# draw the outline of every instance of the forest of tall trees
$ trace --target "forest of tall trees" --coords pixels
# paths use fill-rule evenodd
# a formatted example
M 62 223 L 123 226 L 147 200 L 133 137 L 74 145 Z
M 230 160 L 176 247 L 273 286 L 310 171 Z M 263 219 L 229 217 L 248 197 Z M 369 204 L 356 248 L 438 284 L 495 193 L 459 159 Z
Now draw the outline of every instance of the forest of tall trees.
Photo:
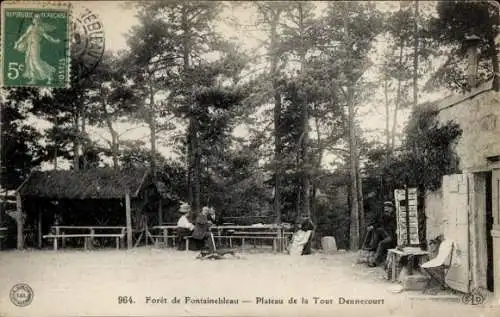
M 163 180 L 178 199 L 191 203 L 195 212 L 210 204 L 224 216 L 265 216 L 269 221 L 294 223 L 300 217 L 310 217 L 322 235 L 335 235 L 341 248 L 358 249 L 366 221 L 376 210 L 378 202 L 389 199 L 394 189 L 406 184 L 427 190 L 435 188 L 440 174 L 454 170 L 449 145 L 461 135 L 458 126 L 437 126 L 427 108 L 420 105 L 428 94 L 440 88 L 463 93 L 468 88 L 464 67 L 464 41 L 467 34 L 480 37 L 479 80 L 498 82 L 498 54 L 495 42 L 499 26 L 498 8 L 488 1 L 416 1 L 385 3 L 370 1 L 327 2 L 289 1 L 222 2 L 218 1 L 139 1 L 130 5 L 139 22 L 127 32 L 127 49 L 119 52 L 107 52 L 91 75 L 79 79 L 74 73 L 71 88 L 53 90 L 30 88 L 3 89 L 1 107 L 1 183 L 3 189 L 16 189 L 33 169 L 44 165 L 56 169 L 63 158 L 73 170 L 107 166 L 115 169 L 148 166 L 155 180 Z M 259 36 L 256 49 L 249 49 L 217 27 L 227 15 L 234 15 L 229 27 L 236 34 L 253 32 Z M 124 125 L 132 129 L 137 125 L 148 127 L 147 139 L 124 140 Z M 414 154 L 413 149 L 419 147 L 446 154 L 449 159 L 432 161 Z M 381 137 L 372 137 L 366 123 L 375 112 L 381 112 L 383 120 L 377 124 Z M 246 12 L 254 18 L 251 26 L 235 18 L 235 12 Z M 46 121 L 48 127 L 41 132 L 30 123 L 33 118 Z M 99 142 L 95 128 L 107 135 L 106 142 Z M 176 155 L 166 157 L 159 149 L 161 145 Z M 404 113 L 410 114 L 406 126 L 402 129 Z M 437 135 L 443 143 L 428 142 Z

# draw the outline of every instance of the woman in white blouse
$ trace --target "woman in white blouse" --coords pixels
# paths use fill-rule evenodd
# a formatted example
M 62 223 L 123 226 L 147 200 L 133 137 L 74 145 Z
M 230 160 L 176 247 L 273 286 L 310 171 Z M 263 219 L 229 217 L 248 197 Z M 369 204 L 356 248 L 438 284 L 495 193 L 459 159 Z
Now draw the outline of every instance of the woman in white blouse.
M 185 241 L 184 237 L 189 236 L 191 236 L 195 227 L 188 219 L 188 215 L 191 210 L 190 205 L 186 203 L 184 203 L 179 207 L 179 212 L 182 214 L 178 220 L 177 225 L 178 247 L 179 250 L 185 250 Z

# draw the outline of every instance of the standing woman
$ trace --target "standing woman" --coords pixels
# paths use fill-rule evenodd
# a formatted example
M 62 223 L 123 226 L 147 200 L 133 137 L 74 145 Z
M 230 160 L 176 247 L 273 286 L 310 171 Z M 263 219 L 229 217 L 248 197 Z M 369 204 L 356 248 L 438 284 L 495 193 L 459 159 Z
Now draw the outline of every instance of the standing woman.
M 197 241 L 197 245 L 199 249 L 203 249 L 207 241 L 211 237 L 211 233 L 210 228 L 213 223 L 213 220 L 209 220 L 209 216 L 211 219 L 215 219 L 215 213 L 210 212 L 210 208 L 204 206 L 201 212 L 196 218 L 195 223 L 195 228 L 191 237 Z M 208 247 L 213 251 L 214 247 L 211 242 Z

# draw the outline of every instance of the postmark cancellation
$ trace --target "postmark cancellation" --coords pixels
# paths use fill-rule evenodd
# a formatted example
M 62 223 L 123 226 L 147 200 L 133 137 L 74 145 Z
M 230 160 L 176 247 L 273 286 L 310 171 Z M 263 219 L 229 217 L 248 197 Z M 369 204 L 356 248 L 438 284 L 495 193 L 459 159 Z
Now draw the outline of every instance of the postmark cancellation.
M 64 88 L 69 86 L 70 78 L 71 7 L 69 3 L 41 2 L 10 2 L 2 4 L 1 13 L 2 22 L 1 53 L 2 71 L 0 77 L 0 83 L 2 87 L 31 87 Z

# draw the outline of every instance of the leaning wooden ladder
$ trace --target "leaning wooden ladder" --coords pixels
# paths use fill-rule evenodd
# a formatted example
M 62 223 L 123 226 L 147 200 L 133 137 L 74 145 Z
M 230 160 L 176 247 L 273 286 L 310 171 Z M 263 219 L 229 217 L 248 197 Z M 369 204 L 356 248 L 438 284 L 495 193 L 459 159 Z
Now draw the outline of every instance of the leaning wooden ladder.
M 137 227 L 140 228 L 137 232 L 140 232 L 140 234 L 136 241 L 134 245 L 134 248 L 138 246 L 144 237 L 144 240 L 147 247 L 148 243 L 148 240 L 150 240 L 153 246 L 154 244 L 155 246 L 155 241 L 149 230 L 147 218 L 145 215 L 141 215 L 139 219 L 139 221 Z

